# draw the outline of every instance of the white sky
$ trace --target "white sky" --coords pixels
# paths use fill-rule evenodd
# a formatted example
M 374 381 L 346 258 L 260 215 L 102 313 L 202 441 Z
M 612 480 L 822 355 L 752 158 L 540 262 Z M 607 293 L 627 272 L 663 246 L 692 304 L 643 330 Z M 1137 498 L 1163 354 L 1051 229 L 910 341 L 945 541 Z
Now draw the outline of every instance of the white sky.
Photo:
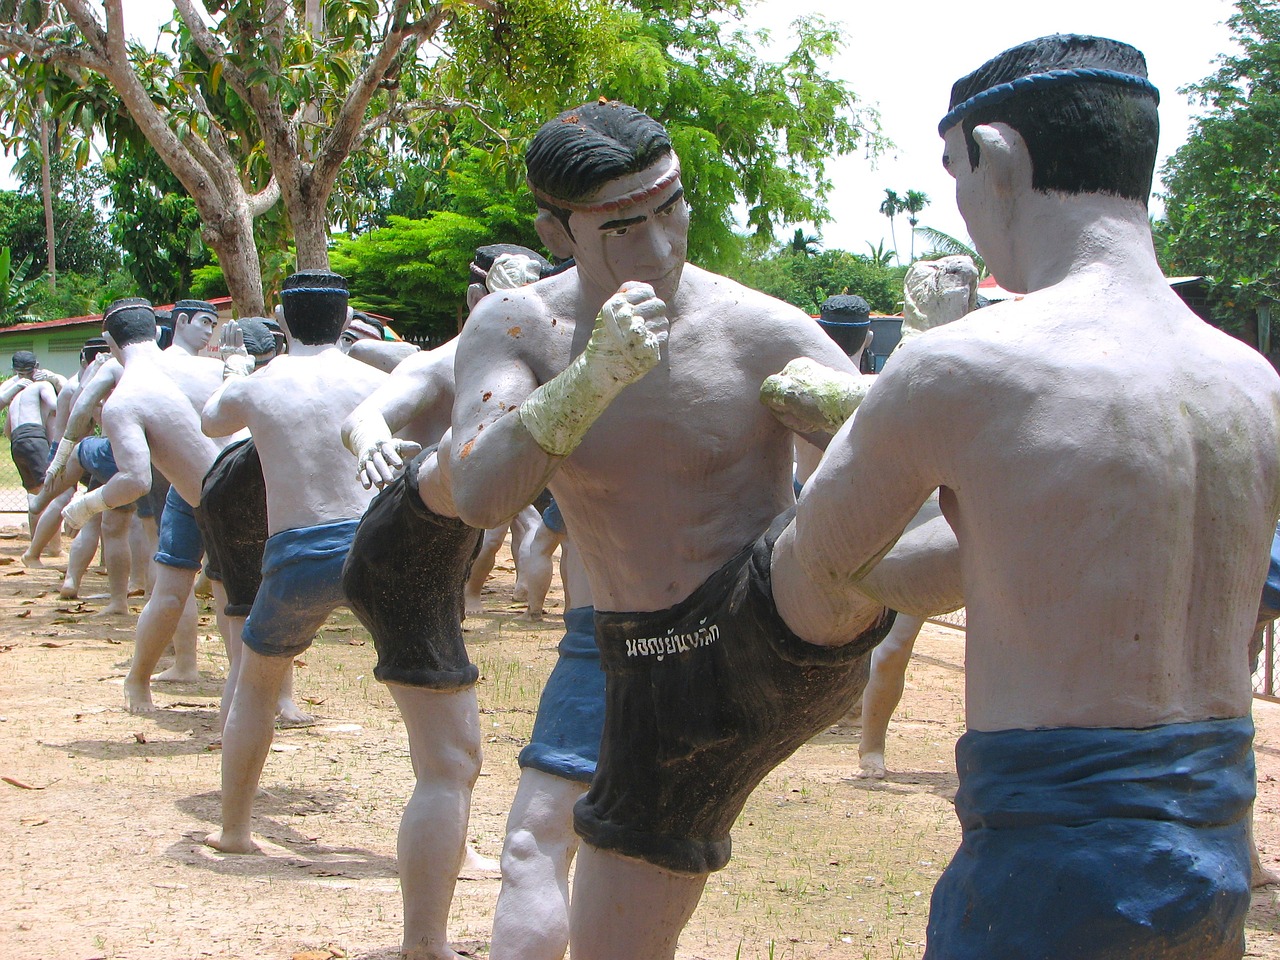
M 921 223 L 962 238 L 968 237 L 954 204 L 951 180 L 940 167 L 941 142 L 936 133 L 937 122 L 946 111 L 951 83 L 996 54 L 1022 41 L 1057 32 L 1097 34 L 1131 43 L 1146 54 L 1151 81 L 1160 89 L 1162 130 L 1159 165 L 1184 142 L 1194 112 L 1176 88 L 1201 80 L 1213 70 L 1215 57 L 1230 50 L 1232 41 L 1224 22 L 1234 9 L 1229 0 L 1202 0 L 1174 5 L 1165 0 L 1070 0 L 1062 4 L 1022 0 L 986 0 L 979 4 L 958 4 L 951 0 L 917 0 L 902 8 L 895 3 L 853 4 L 846 0 L 758 0 L 749 12 L 747 25 L 771 29 L 776 40 L 787 38 L 788 26 L 797 16 L 817 13 L 845 24 L 846 47 L 829 71 L 849 83 L 862 100 L 879 108 L 883 133 L 897 145 L 873 165 L 860 154 L 835 160 L 828 169 L 835 188 L 829 203 L 835 220 L 820 229 L 825 245 L 862 253 L 880 241 L 891 247 L 888 219 L 877 212 L 886 188 L 922 190 L 932 201 L 920 216 Z M 125 0 L 125 16 L 131 32 L 144 42 L 153 42 L 156 27 L 174 8 L 165 0 Z M 904 259 L 909 248 L 909 228 L 901 215 L 895 226 Z

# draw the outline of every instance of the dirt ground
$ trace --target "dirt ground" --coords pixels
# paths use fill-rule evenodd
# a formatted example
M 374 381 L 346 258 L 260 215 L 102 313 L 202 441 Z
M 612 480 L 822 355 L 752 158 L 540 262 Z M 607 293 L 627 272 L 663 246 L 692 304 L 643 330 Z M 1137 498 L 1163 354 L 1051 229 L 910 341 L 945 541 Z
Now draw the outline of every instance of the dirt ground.
M 289 852 L 272 858 L 219 856 L 198 842 L 218 818 L 219 753 L 211 746 L 225 661 L 206 601 L 201 619 L 201 683 L 156 685 L 157 713 L 133 717 L 123 709 L 122 679 L 131 653 L 133 618 L 94 616 L 103 600 L 59 601 L 57 569 L 25 570 L 19 560 L 26 534 L 9 528 L 0 534 L 0 959 L 69 960 L 248 958 L 389 960 L 397 956 L 401 918 L 395 855 L 397 821 L 412 784 L 406 736 L 389 694 L 372 676 L 373 649 L 361 627 L 345 612 L 333 617 L 297 666 L 297 695 L 318 715 L 315 727 L 279 730 L 264 773 L 254 830 Z M 681 960 L 771 960 L 815 958 L 916 958 L 922 954 L 930 890 L 959 840 L 951 802 L 956 788 L 953 746 L 962 729 L 963 635 L 950 628 L 928 625 L 919 640 L 902 705 L 889 734 L 887 781 L 851 780 L 857 765 L 857 728 L 843 724 L 819 736 L 763 781 L 735 827 L 733 861 L 712 878 L 676 953 Z M 517 762 L 561 633 L 558 592 L 543 623 L 521 622 L 509 601 L 513 570 L 505 556 L 490 582 L 485 615 L 467 620 L 470 653 L 481 669 L 479 696 L 486 736 L 484 766 L 474 797 L 470 834 L 481 853 L 497 857 L 518 772 Z M 1257 701 L 1258 832 L 1265 863 L 1280 869 L 1280 706 Z M 498 879 L 479 875 L 459 882 L 449 929 L 460 950 L 484 957 Z M 1257 890 L 1248 922 L 1249 956 L 1280 958 L 1280 886 Z M 103 593 L 105 581 L 91 572 L 82 594 Z

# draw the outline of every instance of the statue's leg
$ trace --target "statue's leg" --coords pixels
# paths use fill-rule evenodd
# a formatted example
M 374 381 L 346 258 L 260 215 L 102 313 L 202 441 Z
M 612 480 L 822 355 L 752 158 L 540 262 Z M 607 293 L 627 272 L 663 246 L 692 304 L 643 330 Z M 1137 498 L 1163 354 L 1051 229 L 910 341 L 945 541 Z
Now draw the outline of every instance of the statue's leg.
M 916 639 L 923 624 L 923 619 L 899 613 L 886 638 L 873 650 L 869 677 L 862 699 L 862 715 L 859 771 L 854 774 L 855 778 L 884 778 L 886 771 L 884 755 L 889 722 L 902 696 L 906 671 Z

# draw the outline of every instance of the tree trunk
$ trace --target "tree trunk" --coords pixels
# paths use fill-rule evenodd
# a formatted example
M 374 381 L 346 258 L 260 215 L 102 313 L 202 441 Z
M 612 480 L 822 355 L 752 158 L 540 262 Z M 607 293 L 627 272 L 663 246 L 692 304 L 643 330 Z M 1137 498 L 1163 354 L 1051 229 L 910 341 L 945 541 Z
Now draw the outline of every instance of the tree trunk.
M 246 214 L 242 216 L 228 216 L 216 225 L 206 223 L 203 231 L 204 239 L 215 252 L 239 316 L 266 316 L 261 273 L 253 231 L 252 218 Z
M 55 292 L 57 271 L 56 258 L 56 238 L 52 197 L 49 121 L 45 110 L 46 101 L 43 91 L 38 95 L 37 108 L 40 113 L 40 138 L 42 185 L 42 194 L 45 222 L 49 292 Z
M 330 270 L 330 263 L 328 254 L 329 236 L 327 213 L 327 196 L 322 200 L 296 200 L 291 204 L 286 192 L 286 204 L 293 229 L 297 255 L 297 270 Z

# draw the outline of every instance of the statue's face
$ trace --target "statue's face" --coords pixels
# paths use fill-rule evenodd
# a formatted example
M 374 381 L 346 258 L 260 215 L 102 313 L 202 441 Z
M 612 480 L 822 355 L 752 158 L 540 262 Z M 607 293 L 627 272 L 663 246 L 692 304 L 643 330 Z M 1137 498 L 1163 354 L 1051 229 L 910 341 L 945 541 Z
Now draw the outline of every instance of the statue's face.
M 628 280 L 649 283 L 660 298 L 670 301 L 675 295 L 686 258 L 689 212 L 680 178 L 676 178 L 639 202 L 608 211 L 572 212 L 569 222 L 573 235 L 573 251 L 579 273 L 612 292 Z M 606 183 L 588 203 L 600 204 L 653 187 L 678 162 L 671 153 L 644 170 Z
M 345 353 L 349 352 L 354 343 L 360 340 L 381 340 L 382 336 L 380 330 L 358 317 L 351 317 L 339 337 L 338 344 L 341 350 Z
M 175 326 L 175 339 L 193 351 L 197 351 L 206 346 L 210 339 L 217 319 L 215 315 L 206 311 L 198 311 L 187 318 L 185 313 Z

